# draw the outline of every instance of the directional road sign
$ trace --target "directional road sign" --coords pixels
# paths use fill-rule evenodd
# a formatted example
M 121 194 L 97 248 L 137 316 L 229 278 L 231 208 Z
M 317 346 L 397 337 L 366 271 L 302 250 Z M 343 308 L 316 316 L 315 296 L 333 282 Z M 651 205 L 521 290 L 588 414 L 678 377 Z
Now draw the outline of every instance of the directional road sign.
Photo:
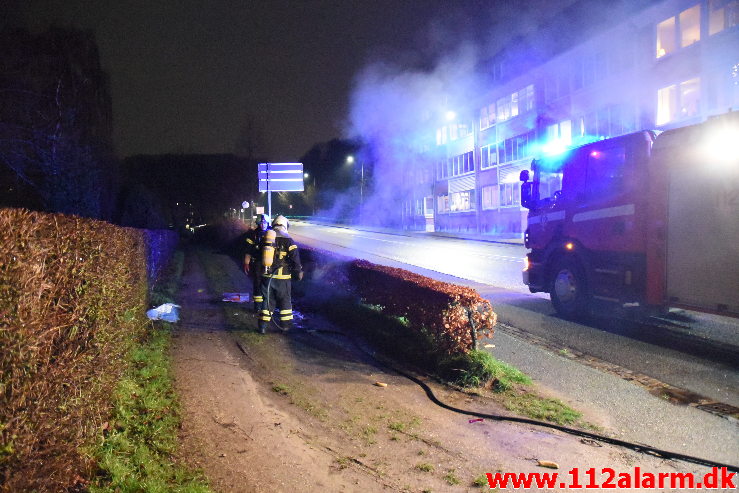
M 259 192 L 304 191 L 303 176 L 303 163 L 259 163 L 258 168 Z

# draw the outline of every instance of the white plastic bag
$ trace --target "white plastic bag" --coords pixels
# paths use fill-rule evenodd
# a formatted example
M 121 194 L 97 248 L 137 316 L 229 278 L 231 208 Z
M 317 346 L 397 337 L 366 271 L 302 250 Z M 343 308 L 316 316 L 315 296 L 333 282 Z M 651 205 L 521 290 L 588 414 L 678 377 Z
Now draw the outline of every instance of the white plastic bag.
M 147 317 L 151 320 L 162 320 L 168 322 L 178 322 L 179 318 L 179 310 L 180 306 L 172 303 L 166 303 L 155 308 L 151 309 L 146 312 Z

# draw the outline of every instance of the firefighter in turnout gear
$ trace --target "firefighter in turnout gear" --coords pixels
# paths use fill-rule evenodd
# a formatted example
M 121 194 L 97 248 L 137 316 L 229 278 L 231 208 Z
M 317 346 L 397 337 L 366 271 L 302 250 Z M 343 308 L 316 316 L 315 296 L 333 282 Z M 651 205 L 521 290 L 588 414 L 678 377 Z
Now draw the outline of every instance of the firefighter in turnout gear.
M 298 280 L 302 280 L 303 274 L 298 248 L 288 233 L 289 224 L 287 219 L 280 215 L 275 218 L 272 224 L 273 231 L 263 237 L 262 256 L 261 296 L 264 300 L 259 317 L 259 330 L 261 334 L 266 333 L 266 329 L 272 319 L 272 315 L 276 307 L 278 314 L 277 318 L 279 326 L 284 332 L 292 328 L 293 314 L 291 300 L 291 280 L 294 275 Z
M 269 227 L 269 220 L 268 216 L 264 214 L 260 214 L 257 218 L 256 227 L 248 232 L 245 240 L 246 244 L 245 255 L 243 263 L 243 269 L 246 275 L 251 278 L 253 287 L 252 294 L 254 305 L 254 311 L 258 314 L 260 314 L 263 300 L 260 287 L 261 275 L 261 262 L 262 258 L 261 251 L 263 238 Z

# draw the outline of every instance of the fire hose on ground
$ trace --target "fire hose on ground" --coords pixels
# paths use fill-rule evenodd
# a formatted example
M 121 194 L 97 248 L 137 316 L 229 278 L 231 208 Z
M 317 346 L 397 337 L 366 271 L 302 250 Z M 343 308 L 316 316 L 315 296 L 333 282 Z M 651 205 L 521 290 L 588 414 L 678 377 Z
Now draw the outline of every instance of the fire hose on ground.
M 478 418 L 519 423 L 549 428 L 580 437 L 629 449 L 636 452 L 668 460 L 678 460 L 713 468 L 725 468 L 731 471 L 739 472 L 739 466 L 726 464 L 675 452 L 668 451 L 642 444 L 635 443 L 582 430 L 575 429 L 560 425 L 528 418 L 491 414 L 461 409 L 442 402 L 428 385 L 417 377 L 396 367 L 388 362 L 382 360 L 362 346 L 352 335 L 339 331 L 321 329 L 323 330 L 307 330 L 308 333 L 313 333 L 337 335 L 348 338 L 360 351 L 379 365 L 408 379 L 420 386 L 432 402 L 438 406 L 453 412 Z

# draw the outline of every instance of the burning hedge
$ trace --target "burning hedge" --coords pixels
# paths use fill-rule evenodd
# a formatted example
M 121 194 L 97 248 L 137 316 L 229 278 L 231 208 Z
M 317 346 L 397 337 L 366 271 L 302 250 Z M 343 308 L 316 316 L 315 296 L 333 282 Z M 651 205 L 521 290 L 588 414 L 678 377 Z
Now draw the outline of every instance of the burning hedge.
M 431 338 L 438 353 L 448 355 L 466 353 L 476 348 L 478 338 L 492 337 L 497 318 L 489 301 L 484 299 L 473 289 L 435 280 L 403 269 L 384 266 L 361 260 L 352 260 L 324 251 L 304 248 L 310 259 L 312 273 L 324 281 L 337 286 L 347 286 L 366 303 L 381 306 L 384 314 L 405 319 L 412 330 L 424 333 Z
M 90 464 L 83 451 L 100 433 L 109 409 L 111 392 L 125 367 L 125 357 L 132 343 L 147 326 L 143 317 L 146 307 L 147 285 L 146 239 L 142 231 L 114 226 L 104 222 L 56 214 L 46 214 L 17 209 L 0 209 L 0 488 L 6 491 L 60 491 L 69 488 Z

